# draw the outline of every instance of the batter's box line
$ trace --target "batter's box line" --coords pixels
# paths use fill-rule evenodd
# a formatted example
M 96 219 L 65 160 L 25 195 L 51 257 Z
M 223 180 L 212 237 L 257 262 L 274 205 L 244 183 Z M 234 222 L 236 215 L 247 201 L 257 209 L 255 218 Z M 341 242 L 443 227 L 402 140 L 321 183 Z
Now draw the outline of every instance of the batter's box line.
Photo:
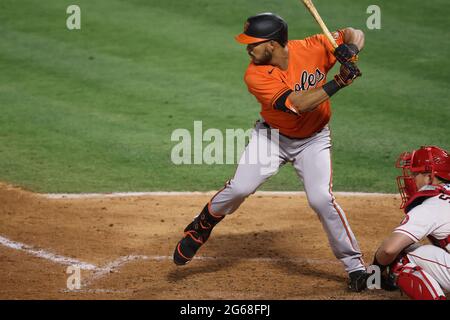
M 94 272 L 81 283 L 82 290 L 67 290 L 67 292 L 83 292 L 92 293 L 99 290 L 109 290 L 107 289 L 87 289 L 93 282 L 102 278 L 112 273 L 118 272 L 125 264 L 135 261 L 143 260 L 158 261 L 170 261 L 174 258 L 171 256 L 157 256 L 135 255 L 129 255 L 120 257 L 100 267 L 94 264 L 82 261 L 77 259 L 59 255 L 43 249 L 36 249 L 35 247 L 0 236 L 0 244 L 8 248 L 24 252 L 33 256 L 40 258 L 62 265 L 78 267 L 82 270 Z M 296 258 L 279 258 L 261 257 L 255 258 L 233 257 L 222 257 L 196 256 L 196 260 L 231 261 L 262 262 L 291 262 L 311 264 L 341 264 L 337 261 L 332 261 L 324 259 Z
M 156 261 L 172 261 L 173 257 L 171 256 L 157 256 L 135 255 L 129 255 L 127 256 L 123 256 L 113 261 L 106 264 L 105 266 L 94 271 L 93 275 L 89 277 L 83 282 L 82 280 L 81 289 L 77 290 L 64 290 L 64 292 L 95 293 L 103 293 L 103 290 L 109 290 L 107 289 L 86 289 L 96 281 L 112 273 L 118 272 L 124 265 L 133 261 L 143 260 Z M 225 257 L 195 256 L 195 260 L 214 261 L 235 261 L 256 262 L 260 263 L 265 262 L 271 263 L 276 262 L 287 262 L 304 264 L 323 265 L 340 265 L 340 262 L 323 259 L 297 258 L 276 258 L 262 257 L 254 258 L 232 257 L 234 256 Z M 130 291 L 124 290 L 112 290 L 111 293 L 125 293 Z
M 95 289 L 91 288 L 93 289 L 78 289 L 70 290 L 68 289 L 60 290 L 61 293 L 78 293 L 97 294 L 116 294 L 129 293 L 133 291 L 131 290 L 125 289 L 121 290 L 109 289 Z
M 78 260 L 76 259 L 60 255 L 41 249 L 37 249 L 33 246 L 11 240 L 0 235 L 0 244 L 8 248 L 24 252 L 33 256 L 51 261 L 58 264 L 77 267 L 82 270 L 93 271 L 100 269 L 96 265 Z
M 135 255 L 130 255 L 121 257 L 100 267 L 94 264 L 86 262 L 73 258 L 60 255 L 44 249 L 38 249 L 34 247 L 20 242 L 14 241 L 0 235 L 0 244 L 8 248 L 24 252 L 33 256 L 53 262 L 61 265 L 77 267 L 81 270 L 94 272 L 92 276 L 88 277 L 87 281 L 82 282 L 82 287 L 88 286 L 91 282 L 100 278 L 110 273 L 116 272 L 118 270 L 125 264 L 137 260 L 144 260 L 149 258 L 145 256 Z

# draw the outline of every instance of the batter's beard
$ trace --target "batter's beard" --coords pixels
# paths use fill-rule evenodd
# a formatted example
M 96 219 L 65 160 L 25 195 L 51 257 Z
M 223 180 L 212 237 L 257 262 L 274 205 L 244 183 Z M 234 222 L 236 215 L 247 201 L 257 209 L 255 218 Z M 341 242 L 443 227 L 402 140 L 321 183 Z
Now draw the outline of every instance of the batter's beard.
M 255 59 L 257 58 L 253 57 L 253 63 L 256 65 L 265 65 L 269 64 L 269 63 L 272 59 L 272 53 L 270 52 L 266 49 L 262 58 L 260 59 Z

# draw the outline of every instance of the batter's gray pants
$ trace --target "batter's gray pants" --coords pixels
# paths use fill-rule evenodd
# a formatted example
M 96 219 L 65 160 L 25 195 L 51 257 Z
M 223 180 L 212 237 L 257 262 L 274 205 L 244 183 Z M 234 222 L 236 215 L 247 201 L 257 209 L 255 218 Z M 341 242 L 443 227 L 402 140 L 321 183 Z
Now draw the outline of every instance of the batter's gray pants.
M 292 163 L 299 177 L 303 182 L 309 205 L 317 214 L 327 234 L 330 245 L 334 254 L 344 265 L 348 273 L 358 270 L 365 270 L 358 244 L 348 223 L 344 212 L 337 203 L 332 193 L 332 170 L 330 152 L 331 145 L 330 130 L 327 126 L 317 133 L 305 139 L 291 139 L 268 129 L 262 121 L 257 121 L 249 142 L 240 160 L 234 176 L 209 202 L 209 210 L 214 215 L 225 215 L 233 213 L 249 195 L 253 194 L 261 184 L 278 172 L 279 168 L 287 162 Z

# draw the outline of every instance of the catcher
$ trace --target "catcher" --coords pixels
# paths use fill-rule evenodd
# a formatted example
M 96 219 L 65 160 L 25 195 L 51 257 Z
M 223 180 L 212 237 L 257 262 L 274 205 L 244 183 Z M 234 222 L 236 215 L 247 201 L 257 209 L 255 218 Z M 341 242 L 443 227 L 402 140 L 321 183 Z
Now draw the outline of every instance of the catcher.
M 405 210 L 406 215 L 402 222 L 382 244 L 376 252 L 373 264 L 379 266 L 382 272 L 382 289 L 391 290 L 399 288 L 412 299 L 429 300 L 438 300 L 445 299 L 444 290 L 450 293 L 450 160 L 449 153 L 439 147 L 431 146 L 424 146 L 419 149 L 401 154 L 397 162 L 397 167 L 403 169 L 403 175 L 397 178 L 399 189 L 402 199 L 401 208 Z M 422 245 L 415 244 L 427 236 L 432 244 Z

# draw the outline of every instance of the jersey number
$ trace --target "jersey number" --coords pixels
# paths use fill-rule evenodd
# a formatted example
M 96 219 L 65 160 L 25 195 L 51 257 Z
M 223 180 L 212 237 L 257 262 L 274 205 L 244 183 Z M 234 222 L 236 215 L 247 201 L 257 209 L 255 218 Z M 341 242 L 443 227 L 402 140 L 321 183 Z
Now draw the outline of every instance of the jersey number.
M 439 196 L 439 199 L 446 201 L 448 200 L 450 204 L 450 196 L 444 195 L 443 194 Z

